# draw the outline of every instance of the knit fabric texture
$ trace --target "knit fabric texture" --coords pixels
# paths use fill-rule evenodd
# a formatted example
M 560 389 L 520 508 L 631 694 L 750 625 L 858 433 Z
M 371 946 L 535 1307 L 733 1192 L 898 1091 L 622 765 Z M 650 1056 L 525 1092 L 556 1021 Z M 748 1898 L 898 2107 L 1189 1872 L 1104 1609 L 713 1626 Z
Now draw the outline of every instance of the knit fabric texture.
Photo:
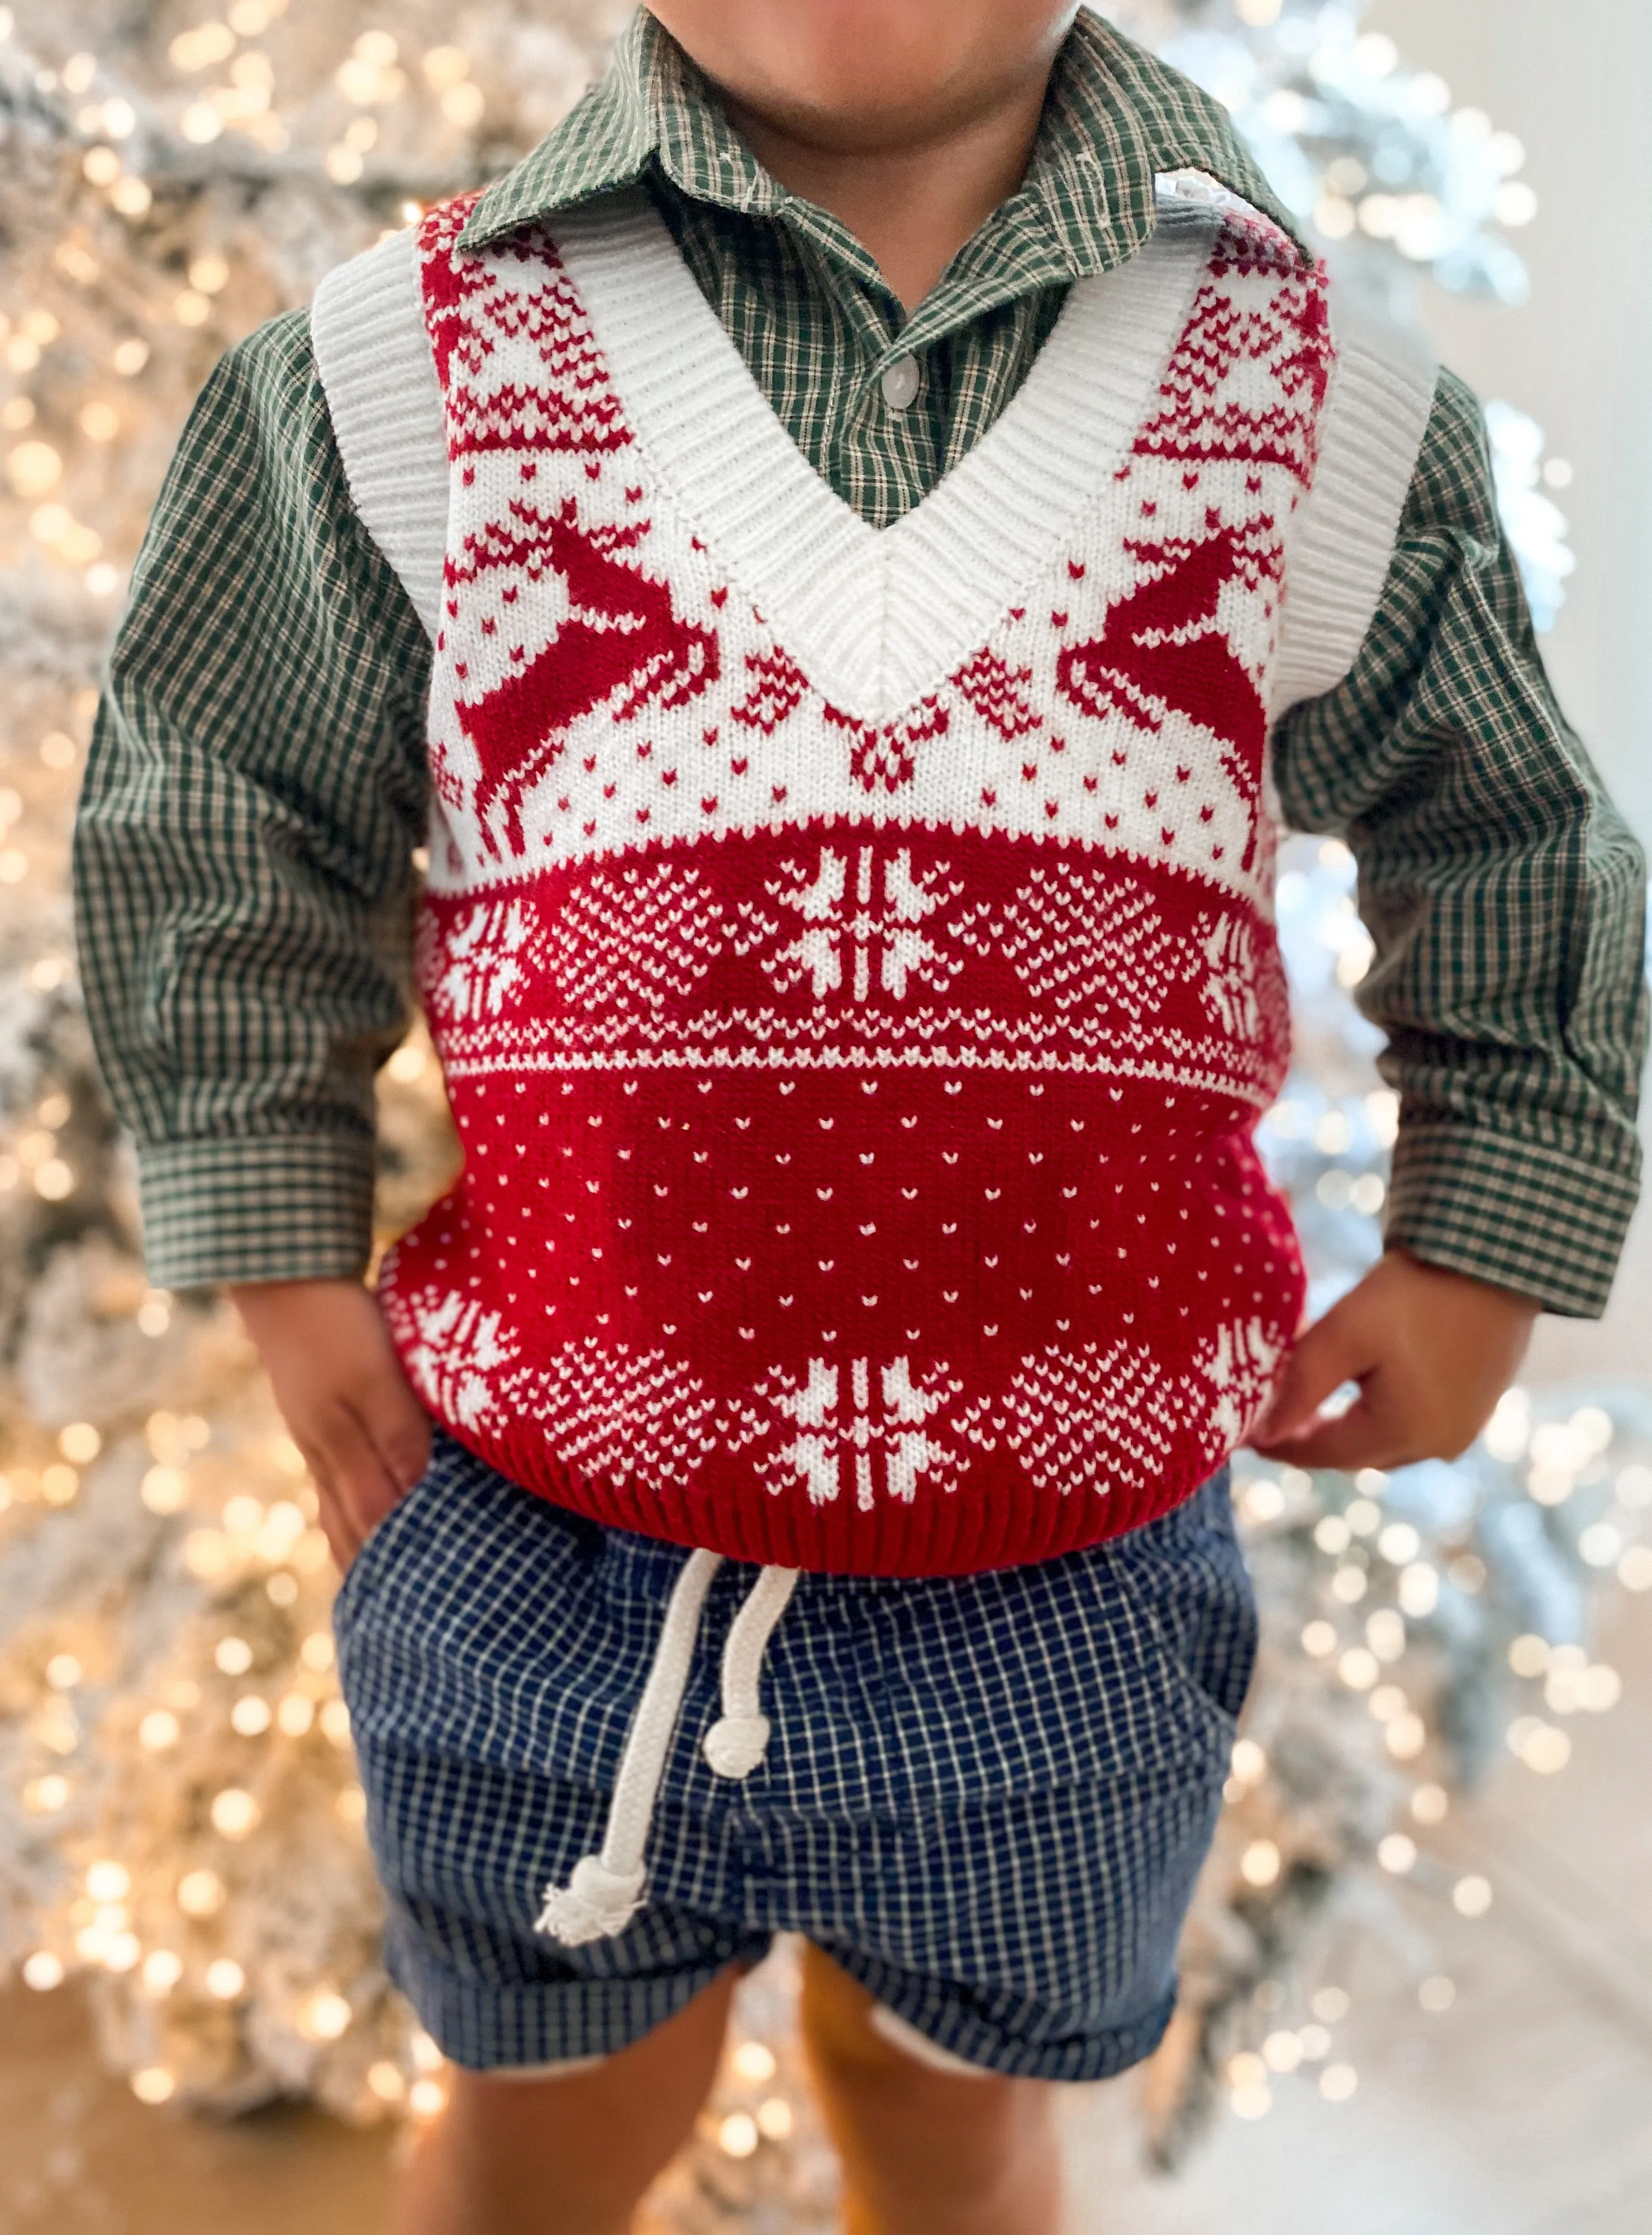
M 421 238 L 425 302 L 450 452 L 449 530 L 429 719 L 436 819 L 420 939 L 420 980 L 466 1151 L 462 1181 L 388 1260 L 382 1283 L 391 1327 L 420 1397 L 460 1439 L 514 1479 L 602 1521 L 747 1558 L 848 1573 L 939 1574 L 1044 1558 L 1141 1524 L 1193 1491 L 1242 1439 L 1298 1317 L 1302 1288 L 1288 1216 L 1262 1176 L 1251 1135 L 1283 1078 L 1288 1022 L 1269 909 L 1274 833 L 1262 807 L 1262 756 L 1291 523 L 1312 480 L 1333 356 L 1323 279 L 1273 225 L 1242 204 L 1168 211 L 1152 245 L 1122 271 L 1082 285 L 1000 429 L 908 520 L 879 534 L 855 519 L 786 442 L 652 214 L 621 208 L 468 252 L 464 200 L 430 215 Z

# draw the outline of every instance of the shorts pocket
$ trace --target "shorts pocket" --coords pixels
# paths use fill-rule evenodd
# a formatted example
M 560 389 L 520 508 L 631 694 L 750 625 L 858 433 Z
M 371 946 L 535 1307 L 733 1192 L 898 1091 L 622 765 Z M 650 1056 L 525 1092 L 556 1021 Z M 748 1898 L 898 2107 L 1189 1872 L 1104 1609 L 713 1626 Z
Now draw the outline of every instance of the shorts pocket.
M 1170 1514 L 1118 1542 L 1120 1581 L 1145 1629 L 1158 1642 L 1169 1680 L 1222 1749 L 1230 1748 L 1253 1675 L 1259 1641 L 1256 1599 L 1233 1519 L 1226 1470 Z
M 403 1534 L 416 1508 L 435 1491 L 439 1478 L 444 1474 L 444 1439 L 438 1431 L 433 1433 L 429 1459 L 423 1474 L 371 1530 L 341 1579 L 333 1606 L 333 1622 L 336 1632 L 351 1619 L 365 1593 L 393 1553 L 397 1538 Z

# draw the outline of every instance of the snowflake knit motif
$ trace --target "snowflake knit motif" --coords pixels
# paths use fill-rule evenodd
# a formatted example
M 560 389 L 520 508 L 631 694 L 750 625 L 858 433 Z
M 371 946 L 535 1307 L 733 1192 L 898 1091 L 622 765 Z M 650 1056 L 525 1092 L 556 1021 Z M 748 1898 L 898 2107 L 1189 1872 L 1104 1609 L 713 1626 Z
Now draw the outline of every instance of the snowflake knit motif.
M 469 250 L 466 197 L 430 213 L 420 233 L 424 307 L 449 439 L 450 515 L 429 718 L 432 859 L 418 933 L 419 981 L 465 1150 L 462 1179 L 387 1258 L 381 1293 L 414 1386 L 456 1435 L 520 1484 L 606 1523 L 751 1560 L 861 1574 L 949 1573 L 1053 1556 L 1137 1525 L 1175 1505 L 1231 1452 L 1262 1403 L 1302 1302 L 1295 1238 L 1253 1145 L 1288 1058 L 1287 1000 L 1271 914 L 1275 835 L 1262 803 L 1268 685 L 1288 583 L 1289 526 L 1312 482 L 1333 352 L 1323 279 L 1267 220 L 1232 201 L 1183 224 L 1173 318 L 1142 382 L 1138 417 L 1007 601 L 979 614 L 974 645 L 900 704 L 848 688 L 739 558 L 633 400 L 631 344 L 576 285 L 577 259 L 540 227 Z

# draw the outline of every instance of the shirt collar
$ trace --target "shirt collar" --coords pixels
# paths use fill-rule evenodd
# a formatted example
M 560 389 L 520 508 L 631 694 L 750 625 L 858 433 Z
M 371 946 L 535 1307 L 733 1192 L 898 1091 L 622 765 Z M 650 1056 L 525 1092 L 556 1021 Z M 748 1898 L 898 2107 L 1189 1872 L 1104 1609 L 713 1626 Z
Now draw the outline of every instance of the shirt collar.
M 472 213 L 461 239 L 467 249 L 484 248 L 528 224 L 614 191 L 636 185 L 655 168 L 689 198 L 756 213 L 770 213 L 789 198 L 731 128 L 699 71 L 646 10 L 639 9 L 615 45 L 607 71 L 575 108 L 521 162 L 488 188 Z
M 1023 187 L 1012 200 L 1018 215 L 1038 227 L 1057 271 L 1073 279 L 1124 263 L 1150 236 L 1156 222 L 1156 174 L 1202 171 L 1273 218 L 1308 252 L 1298 223 L 1277 200 L 1218 102 L 1083 9 L 1059 57 L 1038 142 Z M 616 45 L 608 71 L 545 141 L 482 194 L 461 239 L 467 249 L 484 248 L 528 224 L 659 174 L 686 197 L 757 215 L 809 214 L 811 232 L 841 227 L 782 189 L 731 129 L 700 72 L 645 9 L 639 9 Z

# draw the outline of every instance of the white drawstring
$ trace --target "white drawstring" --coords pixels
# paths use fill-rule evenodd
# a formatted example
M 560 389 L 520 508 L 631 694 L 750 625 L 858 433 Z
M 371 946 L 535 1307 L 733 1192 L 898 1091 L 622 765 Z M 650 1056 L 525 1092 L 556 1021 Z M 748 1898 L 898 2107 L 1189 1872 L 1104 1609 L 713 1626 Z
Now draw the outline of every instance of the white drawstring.
M 571 1946 L 619 1935 L 641 1906 L 646 1878 L 643 1857 L 666 1756 L 681 1708 L 707 1592 L 722 1556 L 697 1549 L 684 1565 L 670 1596 L 660 1636 L 622 1754 L 600 1851 L 577 1862 L 567 1886 L 547 1885 L 536 1930 Z M 759 1688 L 763 1654 L 799 1579 L 796 1570 L 764 1566 L 731 1627 L 722 1662 L 722 1715 L 706 1735 L 702 1751 L 716 1775 L 738 1779 L 749 1775 L 764 1759 L 771 1728 L 760 1708 Z
M 703 1753 L 716 1775 L 736 1780 L 749 1775 L 764 1759 L 770 1733 L 770 1720 L 760 1712 L 759 1690 L 761 1667 L 767 1644 L 795 1589 L 799 1571 L 774 1566 L 764 1567 L 730 1628 L 724 1652 L 721 1675 L 723 1714 L 704 1739 Z

